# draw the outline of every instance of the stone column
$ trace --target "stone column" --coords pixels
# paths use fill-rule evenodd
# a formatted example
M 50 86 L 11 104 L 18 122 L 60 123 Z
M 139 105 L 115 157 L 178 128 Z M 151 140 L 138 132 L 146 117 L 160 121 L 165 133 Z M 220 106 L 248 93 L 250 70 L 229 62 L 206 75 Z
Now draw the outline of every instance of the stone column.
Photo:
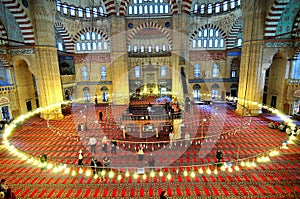
M 183 66 L 186 77 L 185 79 L 188 79 L 188 71 L 187 66 L 189 66 L 188 60 L 189 54 L 188 44 L 189 42 L 188 38 L 189 32 L 188 33 L 189 27 L 188 28 L 189 21 L 189 17 L 190 16 L 185 13 L 180 14 L 182 15 L 177 15 L 173 16 L 173 37 L 172 42 L 173 40 L 172 53 L 171 59 L 172 75 L 172 91 L 176 96 L 181 103 L 184 104 L 185 100 L 185 98 L 182 85 L 183 85 L 181 75 L 181 66 L 182 68 Z M 188 81 L 187 84 L 188 86 Z
M 43 107 L 63 101 L 60 75 L 59 68 L 57 51 L 55 43 L 55 33 L 54 28 L 56 9 L 55 2 L 51 1 L 46 1 L 34 0 L 34 8 L 33 13 L 35 33 L 36 46 L 35 47 L 35 56 L 36 62 L 33 67 L 34 73 L 36 76 L 38 88 L 40 106 Z M 56 106 L 47 111 L 43 111 L 40 116 L 45 119 L 60 119 L 63 117 L 60 106 Z
M 112 16 L 111 21 L 111 61 L 112 59 L 111 67 L 114 67 L 112 76 L 113 82 L 113 87 L 112 96 L 114 104 L 129 104 L 129 93 L 128 60 L 127 50 L 126 46 L 126 42 L 125 19 L 122 17 Z
M 263 40 L 264 36 L 265 18 L 266 14 L 267 6 L 265 1 L 251 0 L 247 1 L 243 1 L 242 5 L 243 17 L 243 41 L 241 61 L 240 69 L 238 97 L 239 97 L 237 112 L 241 114 L 244 114 L 243 106 L 247 107 L 250 111 L 251 115 L 256 115 L 261 113 L 261 108 L 258 108 L 256 103 L 261 103 L 263 96 L 263 83 L 263 60 L 264 44 Z

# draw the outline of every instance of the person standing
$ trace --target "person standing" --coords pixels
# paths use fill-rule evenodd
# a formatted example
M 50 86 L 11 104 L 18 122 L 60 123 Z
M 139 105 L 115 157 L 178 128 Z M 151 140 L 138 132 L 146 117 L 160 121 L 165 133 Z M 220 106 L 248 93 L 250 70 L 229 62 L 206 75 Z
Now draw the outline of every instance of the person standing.
M 150 153 L 150 155 L 148 159 L 148 163 L 150 168 L 154 168 L 155 161 L 154 157 L 152 153 Z
M 106 154 L 107 152 L 107 138 L 105 135 L 102 140 L 102 152 L 103 150 Z
M 103 119 L 103 114 L 101 110 L 99 113 L 99 120 L 102 121 Z
M 99 104 L 98 103 L 97 95 L 95 95 L 95 105 Z
M 79 150 L 78 159 L 78 165 L 83 165 L 83 153 L 81 149 Z
M 111 143 L 111 153 L 117 155 L 116 149 L 117 147 L 117 142 L 114 140 L 112 140 Z
M 93 135 L 92 138 L 91 136 L 88 144 L 91 145 L 91 153 L 96 153 L 96 145 L 97 141 L 95 137 Z

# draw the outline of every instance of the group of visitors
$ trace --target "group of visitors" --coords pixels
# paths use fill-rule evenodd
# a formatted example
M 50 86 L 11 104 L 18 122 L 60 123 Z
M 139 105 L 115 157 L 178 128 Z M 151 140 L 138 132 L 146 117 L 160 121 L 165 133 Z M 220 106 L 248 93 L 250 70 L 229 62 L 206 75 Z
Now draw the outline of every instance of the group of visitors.
M 287 124 L 283 122 L 279 124 L 279 123 L 275 121 L 276 122 L 271 121 L 269 124 L 269 128 L 275 129 L 279 129 L 282 132 L 286 132 L 288 136 L 292 135 L 295 136 L 300 135 L 300 127 L 298 126 L 296 126 L 293 130 L 292 127 L 287 125 Z

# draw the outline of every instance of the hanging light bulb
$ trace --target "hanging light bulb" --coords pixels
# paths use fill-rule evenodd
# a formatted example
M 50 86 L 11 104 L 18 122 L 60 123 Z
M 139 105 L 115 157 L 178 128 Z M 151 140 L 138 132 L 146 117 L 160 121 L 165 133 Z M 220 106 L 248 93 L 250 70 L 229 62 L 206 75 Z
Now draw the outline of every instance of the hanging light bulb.
M 97 173 L 94 175 L 94 179 L 97 179 L 99 177 Z
M 137 179 L 138 178 L 138 174 L 135 172 L 133 175 L 134 179 Z
M 129 171 L 127 170 L 125 174 L 126 177 L 129 177 L 130 175 Z
M 193 170 L 190 175 L 192 178 L 195 178 L 195 172 Z
M 150 176 L 153 177 L 155 176 L 155 172 L 153 170 L 150 172 Z
M 117 178 L 119 181 L 123 178 L 122 177 L 119 173 Z
M 211 171 L 209 167 L 207 170 L 206 170 L 208 175 L 212 174 L 211 173 Z
M 167 174 L 167 178 L 169 181 L 172 177 L 170 173 Z
M 74 169 L 71 174 L 73 176 L 77 175 L 76 174 L 76 171 Z
M 203 174 L 203 171 L 202 166 L 199 170 L 199 173 L 202 174 Z
M 214 174 L 217 175 L 218 173 L 218 171 L 216 167 L 214 170 Z
M 106 170 L 102 170 L 101 173 L 102 176 L 105 176 L 106 174 Z
M 83 169 L 81 167 L 79 170 L 79 174 L 82 174 L 83 173 Z
M 241 163 L 241 166 L 245 167 L 243 166 L 245 166 L 245 162 L 243 160 Z
M 221 171 L 225 171 L 226 169 L 224 165 L 221 166 Z
M 88 169 L 85 174 L 88 178 L 91 174 L 91 171 Z
M 145 174 L 143 174 L 143 179 L 146 180 L 147 179 L 147 175 Z
M 230 166 L 228 169 L 229 172 L 233 172 L 233 170 Z
M 109 178 L 113 178 L 115 174 L 113 174 L 115 173 L 111 170 L 108 175 Z
M 187 177 L 188 173 L 185 169 L 184 174 L 185 177 L 186 175 Z
M 236 171 L 239 171 L 240 169 L 238 165 L 236 165 L 235 168 Z
M 161 177 L 163 176 L 163 172 L 161 170 L 159 173 L 160 178 Z

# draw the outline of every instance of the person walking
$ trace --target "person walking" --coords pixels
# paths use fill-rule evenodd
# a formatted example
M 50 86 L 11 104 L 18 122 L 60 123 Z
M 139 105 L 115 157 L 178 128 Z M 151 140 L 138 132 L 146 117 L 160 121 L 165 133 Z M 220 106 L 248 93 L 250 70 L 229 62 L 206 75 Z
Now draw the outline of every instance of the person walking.
M 89 143 L 87 144 L 91 145 L 91 153 L 96 153 L 96 146 L 97 140 L 94 136 L 93 134 L 91 138 L 90 136 Z
M 117 142 L 114 140 L 112 140 L 111 143 L 111 154 L 113 154 L 117 155 L 117 150 L 116 152 L 117 146 Z
M 78 159 L 78 165 L 83 165 L 83 153 L 81 149 L 79 150 Z

